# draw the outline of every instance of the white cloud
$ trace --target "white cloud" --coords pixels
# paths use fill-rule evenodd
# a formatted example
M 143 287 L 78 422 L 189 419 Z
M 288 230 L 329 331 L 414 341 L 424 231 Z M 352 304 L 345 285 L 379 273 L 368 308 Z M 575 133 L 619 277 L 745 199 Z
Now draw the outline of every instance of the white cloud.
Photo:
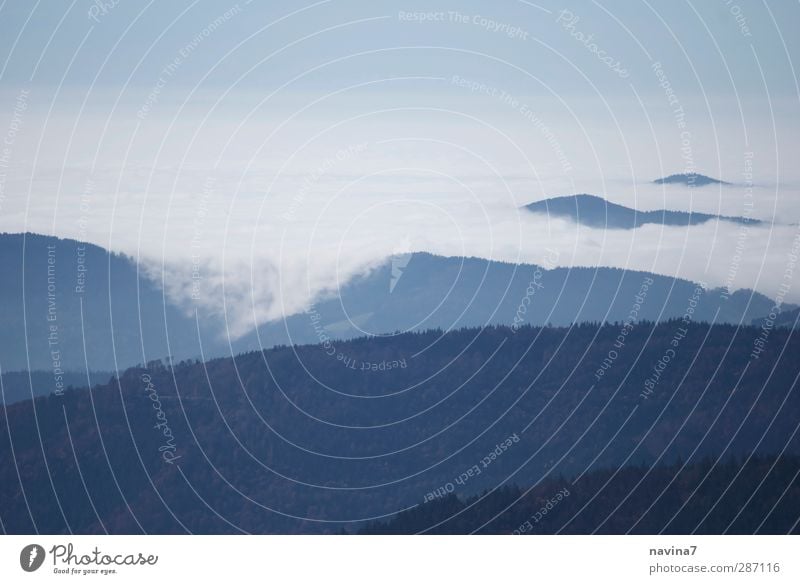
M 650 226 L 630 231 L 593 230 L 562 221 L 548 222 L 517 208 L 535 199 L 586 191 L 641 209 L 670 208 L 736 215 L 745 213 L 743 187 L 687 189 L 646 184 L 651 178 L 677 170 L 645 148 L 646 135 L 627 135 L 626 142 L 640 145 L 631 161 L 608 134 L 593 134 L 593 144 L 574 132 L 568 120 L 550 126 L 566 128 L 558 141 L 576 146 L 569 151 L 576 171 L 566 176 L 546 140 L 512 118 L 486 125 L 456 117 L 407 112 L 387 117 L 377 114 L 355 122 L 300 120 L 280 129 L 280 119 L 255 119 L 241 125 L 224 116 L 200 122 L 198 117 L 148 121 L 145 128 L 92 116 L 72 126 L 63 118 L 26 120 L 30 132 L 17 141 L 5 185 L 0 230 L 31 231 L 79 238 L 139 257 L 158 280 L 164 264 L 167 291 L 174 300 L 193 307 L 193 272 L 202 276 L 199 301 L 205 310 L 219 312 L 224 303 L 233 335 L 243 334 L 259 323 L 303 310 L 310 302 L 385 261 L 405 241 L 415 251 L 535 263 L 542 261 L 544 248 L 558 249 L 561 265 L 619 267 L 675 275 L 715 286 L 751 287 L 775 297 L 797 227 L 789 224 L 750 228 L 744 240 L 736 223 L 714 222 L 686 229 Z M 753 189 L 753 217 L 798 221 L 798 188 L 775 187 L 776 180 Z M 724 178 L 737 181 L 744 163 L 729 155 Z M 754 166 L 766 177 L 768 163 L 757 155 Z M 594 158 L 595 152 L 608 162 L 609 173 Z M 800 284 L 787 297 L 800 300 Z

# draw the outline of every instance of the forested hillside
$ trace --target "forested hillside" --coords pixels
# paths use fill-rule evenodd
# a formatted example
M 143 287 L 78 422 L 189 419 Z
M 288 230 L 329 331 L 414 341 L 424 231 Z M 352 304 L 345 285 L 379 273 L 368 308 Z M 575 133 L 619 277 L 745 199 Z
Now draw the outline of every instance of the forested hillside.
M 6 532 L 79 532 L 330 532 L 359 529 L 366 521 L 385 519 L 443 493 L 468 496 L 502 485 L 531 486 L 542 480 L 585 475 L 590 486 L 619 467 L 662 466 L 653 479 L 666 486 L 675 463 L 798 453 L 797 425 L 800 342 L 790 329 L 774 329 L 764 341 L 762 328 L 668 322 L 657 325 L 587 324 L 567 328 L 493 327 L 448 332 L 432 331 L 267 350 L 205 362 L 159 363 L 131 369 L 110 383 L 10 405 L 0 417 L 0 459 L 10 462 L 0 467 L 0 507 Z M 606 526 L 607 530 L 628 529 L 631 518 L 646 511 L 640 502 Z M 641 522 L 641 529 L 655 528 L 664 517 Z M 610 492 L 616 496 L 631 485 L 632 477 Z M 576 523 L 576 531 L 593 523 Z

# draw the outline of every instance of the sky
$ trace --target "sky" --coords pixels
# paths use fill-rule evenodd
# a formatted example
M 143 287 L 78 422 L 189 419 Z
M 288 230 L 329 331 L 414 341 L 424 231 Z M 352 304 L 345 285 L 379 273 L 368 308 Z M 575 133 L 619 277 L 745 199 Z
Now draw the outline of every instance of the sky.
M 800 101 L 796 71 L 800 6 L 797 2 L 439 2 L 145 2 L 118 0 L 49 3 L 10 0 L 0 4 L 0 231 L 30 231 L 86 240 L 137 257 L 177 301 L 185 301 L 193 270 L 203 269 L 207 308 L 212 309 L 223 287 L 244 307 L 234 320 L 242 334 L 253 324 L 302 310 L 310 301 L 380 264 L 399 249 L 540 263 L 546 248 L 558 249 L 561 265 L 607 265 L 675 275 L 716 286 L 752 287 L 773 298 L 783 277 L 800 222 L 798 148 Z M 750 216 L 769 222 L 743 235 L 735 224 L 713 222 L 693 228 L 643 228 L 628 232 L 595 230 L 521 213 L 519 207 L 532 201 L 584 191 L 643 210 L 664 208 Z M 653 178 L 684 171 L 698 171 L 734 183 L 697 189 L 650 184 Z M 800 301 L 800 283 L 787 296 Z

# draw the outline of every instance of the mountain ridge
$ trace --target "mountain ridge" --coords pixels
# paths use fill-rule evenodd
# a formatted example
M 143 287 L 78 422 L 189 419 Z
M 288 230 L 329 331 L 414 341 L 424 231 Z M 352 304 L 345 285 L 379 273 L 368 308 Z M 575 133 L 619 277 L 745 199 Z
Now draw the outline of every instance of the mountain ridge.
M 554 197 L 527 204 L 523 208 L 531 212 L 558 218 L 565 218 L 582 225 L 595 228 L 618 229 L 630 230 L 649 224 L 668 226 L 684 226 L 699 225 L 712 220 L 717 220 L 749 225 L 763 225 L 762 221 L 748 218 L 709 214 L 705 213 L 668 210 L 639 211 L 629 207 L 611 202 L 604 198 L 594 195 L 583 193 L 579 194 Z
M 686 186 L 699 187 L 705 186 L 710 184 L 731 185 L 732 183 L 727 182 L 698 173 L 677 173 L 653 180 L 653 184 L 682 184 Z
M 528 486 L 546 477 L 573 476 L 599 469 L 698 461 L 711 457 L 799 453 L 795 415 L 800 397 L 792 388 L 800 367 L 795 358 L 800 340 L 787 329 L 775 329 L 758 360 L 748 356 L 761 331 L 757 328 L 673 322 L 636 324 L 619 347 L 620 326 L 583 324 L 570 327 L 495 326 L 446 332 L 432 331 L 336 343 L 333 356 L 325 344 L 278 348 L 200 362 L 147 363 L 92 389 L 76 389 L 7 406 L 0 418 L 0 457 L 18 462 L 0 467 L 0 502 L 5 530 L 10 533 L 100 533 L 184 533 L 319 533 L 355 525 L 421 504 L 448 482 L 458 485 L 457 494 L 469 497 L 510 480 Z M 674 356 L 648 396 L 642 390 L 679 330 L 685 330 Z M 477 475 L 457 483 L 455 479 L 510 439 L 512 443 Z M 387 363 L 404 359 L 407 366 L 384 371 L 362 365 Z M 612 349 L 617 353 L 613 365 L 597 380 L 597 372 Z
M 0 235 L 0 259 L 6 267 L 10 284 L 0 288 L 0 310 L 7 328 L 0 342 L 0 366 L 3 372 L 32 369 L 74 371 L 114 371 L 169 355 L 177 360 L 228 355 L 264 346 L 320 342 L 322 334 L 333 340 L 366 335 L 392 335 L 395 331 L 455 328 L 499 324 L 568 325 L 578 322 L 625 321 L 643 285 L 648 282 L 647 297 L 636 310 L 639 318 L 652 321 L 682 317 L 698 285 L 683 279 L 615 268 L 544 268 L 531 264 L 513 264 L 477 258 L 446 257 L 423 253 L 412 254 L 400 278 L 393 274 L 391 257 L 366 275 L 355 277 L 338 291 L 303 312 L 267 324 L 231 342 L 219 335 L 225 324 L 209 315 L 198 322 L 170 300 L 156 283 L 146 278 L 132 259 L 75 241 L 28 235 L 23 256 L 23 234 Z M 694 319 L 745 324 L 770 312 L 775 303 L 757 292 L 738 290 L 730 294 L 721 289 L 700 290 Z M 54 298 L 47 302 L 49 245 L 55 249 Z M 75 293 L 79 246 L 87 269 L 83 293 Z M 57 320 L 58 362 L 49 343 L 51 308 Z M 84 304 L 93 310 L 81 311 Z

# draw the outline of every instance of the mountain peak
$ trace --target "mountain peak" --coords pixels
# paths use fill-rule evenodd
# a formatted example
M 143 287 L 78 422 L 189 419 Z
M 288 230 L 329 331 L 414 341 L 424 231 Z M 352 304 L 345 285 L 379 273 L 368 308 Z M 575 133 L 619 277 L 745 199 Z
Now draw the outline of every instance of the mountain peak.
M 633 229 L 648 224 L 668 226 L 688 226 L 701 224 L 711 220 L 719 220 L 737 223 L 760 224 L 759 220 L 742 217 L 733 217 L 703 213 L 694 211 L 688 212 L 662 209 L 649 211 L 641 211 L 611 202 L 601 197 L 588 194 L 578 194 L 569 196 L 560 196 L 524 205 L 525 210 L 555 218 L 568 219 L 576 223 L 595 228 L 612 229 Z
M 716 184 L 729 185 L 730 183 L 701 174 L 697 173 L 679 173 L 657 179 L 652 182 L 655 184 L 682 184 L 686 186 L 691 186 L 695 187 L 704 186 L 711 184 Z

